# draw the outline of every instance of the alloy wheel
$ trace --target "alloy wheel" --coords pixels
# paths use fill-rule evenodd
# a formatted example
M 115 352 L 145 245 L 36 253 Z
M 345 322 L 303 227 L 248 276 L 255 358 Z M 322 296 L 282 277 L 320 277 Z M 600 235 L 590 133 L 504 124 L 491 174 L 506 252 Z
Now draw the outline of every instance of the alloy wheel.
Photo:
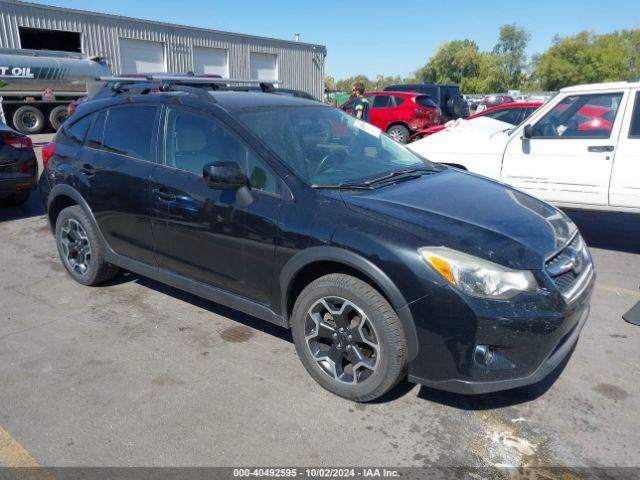
M 394 129 L 390 130 L 389 135 L 392 139 L 399 143 L 403 143 L 405 139 L 403 133 L 397 129 Z
M 83 276 L 90 267 L 92 252 L 87 234 L 82 225 L 75 219 L 69 217 L 62 226 L 60 232 L 60 240 L 63 253 L 63 259 L 67 267 L 71 270 Z
M 378 337 L 372 323 L 365 313 L 355 303 L 340 297 L 325 297 L 316 301 L 309 309 L 306 316 L 304 329 L 305 335 L 305 342 L 313 358 L 324 373 L 335 380 L 347 384 L 359 384 L 371 376 L 378 366 L 380 355 L 380 347 Z

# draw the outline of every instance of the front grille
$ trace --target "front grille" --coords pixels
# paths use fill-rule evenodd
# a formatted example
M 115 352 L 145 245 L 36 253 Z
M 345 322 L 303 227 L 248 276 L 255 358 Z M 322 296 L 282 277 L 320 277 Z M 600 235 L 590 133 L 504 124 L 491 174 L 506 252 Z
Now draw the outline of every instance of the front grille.
M 546 262 L 545 269 L 553 281 L 557 289 L 563 294 L 569 292 L 583 273 L 590 268 L 591 262 L 589 254 L 585 244 L 580 235 L 576 234 L 570 243 Z

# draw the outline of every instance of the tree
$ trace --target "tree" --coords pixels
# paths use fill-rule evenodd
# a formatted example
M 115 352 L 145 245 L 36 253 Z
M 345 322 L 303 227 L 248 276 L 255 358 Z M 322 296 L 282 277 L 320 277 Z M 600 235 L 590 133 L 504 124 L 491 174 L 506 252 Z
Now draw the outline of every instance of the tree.
M 628 30 L 609 34 L 599 35 L 585 31 L 581 32 L 574 36 L 564 38 L 558 37 L 554 38 L 553 45 L 545 52 L 537 57 L 532 77 L 539 82 L 542 88 L 546 90 L 557 90 L 566 86 L 584 83 L 593 83 L 637 79 L 640 73 L 640 30 Z
M 519 88 L 523 80 L 523 73 L 526 63 L 526 48 L 530 39 L 530 35 L 528 31 L 514 24 L 503 25 L 500 29 L 499 40 L 493 50 L 493 54 L 501 57 L 504 68 L 508 74 L 508 87 L 515 88 Z
M 331 75 L 326 75 L 324 80 L 325 88 L 326 89 L 331 90 L 335 90 L 336 84 L 334 77 L 330 76 Z
M 461 83 L 463 78 L 477 76 L 479 67 L 479 48 L 476 43 L 467 39 L 462 40 L 457 40 L 440 44 L 435 55 L 433 55 L 427 64 L 416 72 L 416 78 L 420 81 L 424 82 L 447 83 Z

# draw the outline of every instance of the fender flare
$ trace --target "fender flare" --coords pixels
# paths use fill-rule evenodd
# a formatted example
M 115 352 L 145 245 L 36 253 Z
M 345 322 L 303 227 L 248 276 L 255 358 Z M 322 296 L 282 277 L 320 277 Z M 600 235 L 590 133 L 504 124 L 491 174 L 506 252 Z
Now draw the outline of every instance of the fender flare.
M 69 185 L 65 184 L 56 184 L 51 190 L 47 199 L 47 206 L 46 210 L 49 223 L 51 229 L 55 234 L 55 226 L 51 222 L 51 218 L 49 214 L 50 208 L 55 199 L 63 195 L 69 197 L 79 205 L 87 215 L 92 223 L 95 231 L 105 251 L 105 257 L 108 259 L 112 259 L 115 254 L 104 238 L 93 213 L 87 202 L 78 191 Z
M 287 307 L 289 302 L 290 288 L 297 274 L 305 267 L 313 262 L 329 261 L 343 264 L 358 271 L 375 282 L 374 286 L 380 289 L 389 300 L 400 320 L 406 336 L 409 362 L 416 357 L 418 352 L 417 334 L 415 324 L 407 302 L 398 288 L 385 272 L 372 262 L 356 253 L 341 248 L 326 246 L 318 246 L 305 249 L 292 257 L 284 266 L 280 273 L 279 282 L 281 295 L 283 317 L 289 322 Z

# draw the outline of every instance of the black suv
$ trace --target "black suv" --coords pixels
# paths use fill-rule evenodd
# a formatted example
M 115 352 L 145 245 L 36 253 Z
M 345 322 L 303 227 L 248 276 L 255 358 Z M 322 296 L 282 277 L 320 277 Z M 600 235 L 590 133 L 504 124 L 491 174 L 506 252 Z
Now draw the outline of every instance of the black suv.
M 453 85 L 429 83 L 421 84 L 403 84 L 391 85 L 384 88 L 385 91 L 394 91 L 415 92 L 427 95 L 442 111 L 441 123 L 445 123 L 450 120 L 468 117 L 470 113 L 469 106 L 465 99 L 462 96 L 458 85 Z
M 360 402 L 383 395 L 407 374 L 412 381 L 455 392 L 482 393 L 533 383 L 547 375 L 572 349 L 587 318 L 594 276 L 590 255 L 575 226 L 562 212 L 517 190 L 482 177 L 432 163 L 407 150 L 374 127 L 318 102 L 267 93 L 210 91 L 174 85 L 162 93 L 132 92 L 85 103 L 64 125 L 48 148 L 40 188 L 62 261 L 70 275 L 81 284 L 94 285 L 112 278 L 122 267 L 291 329 L 297 352 L 310 375 L 329 391 Z

